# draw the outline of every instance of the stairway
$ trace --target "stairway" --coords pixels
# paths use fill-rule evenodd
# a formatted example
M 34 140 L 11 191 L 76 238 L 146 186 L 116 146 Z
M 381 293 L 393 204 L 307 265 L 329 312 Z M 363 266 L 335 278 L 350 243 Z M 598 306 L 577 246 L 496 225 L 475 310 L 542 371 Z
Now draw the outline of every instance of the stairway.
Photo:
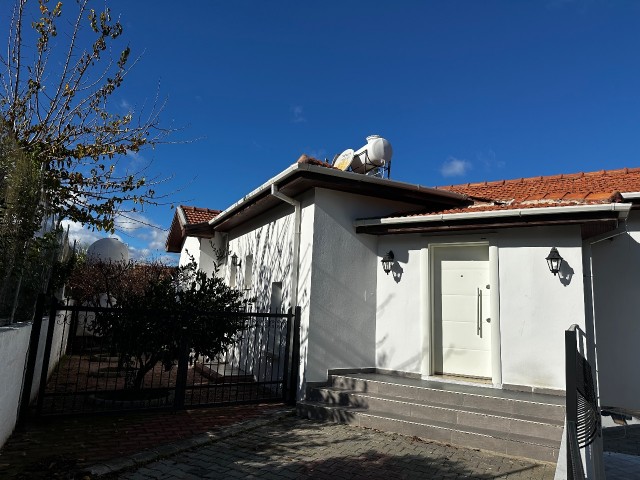
M 414 379 L 381 374 L 360 373 L 345 375 L 330 375 L 328 386 L 313 389 L 307 399 L 298 403 L 298 414 L 303 417 L 349 424 L 433 440 L 446 443 L 549 462 L 557 462 L 564 422 L 564 397 L 502 390 L 493 388 Z

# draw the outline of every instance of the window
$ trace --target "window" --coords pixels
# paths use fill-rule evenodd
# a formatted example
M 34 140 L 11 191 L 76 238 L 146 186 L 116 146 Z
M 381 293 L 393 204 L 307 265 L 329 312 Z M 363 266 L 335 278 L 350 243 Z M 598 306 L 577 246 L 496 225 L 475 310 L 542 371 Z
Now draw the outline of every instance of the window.
M 270 313 L 280 313 L 282 309 L 282 282 L 273 282 L 272 285 L 270 304 Z
M 245 258 L 244 284 L 244 290 L 250 290 L 252 286 L 252 280 L 253 260 L 253 256 L 248 254 Z

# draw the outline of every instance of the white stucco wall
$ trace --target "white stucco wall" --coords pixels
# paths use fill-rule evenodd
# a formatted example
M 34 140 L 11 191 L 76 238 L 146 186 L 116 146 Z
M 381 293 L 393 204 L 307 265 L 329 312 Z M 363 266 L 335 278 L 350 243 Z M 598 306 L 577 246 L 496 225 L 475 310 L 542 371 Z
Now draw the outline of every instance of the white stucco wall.
M 31 324 L 16 324 L 11 326 L 0 328 L 0 360 L 2 367 L 0 371 L 0 423 L 0 447 L 6 441 L 14 429 L 17 417 L 24 371 L 31 329 Z
M 376 368 L 421 374 L 422 347 L 425 327 L 422 320 L 421 309 L 427 308 L 428 296 L 428 280 L 421 277 L 421 268 L 427 268 L 421 266 L 421 249 L 428 247 L 429 241 L 425 237 L 413 235 L 379 236 L 377 267 L 376 271 L 378 286 L 377 300 L 376 351 Z M 380 260 L 391 249 L 395 256 L 392 270 L 387 276 L 381 268 Z
M 564 390 L 565 384 L 564 347 L 564 331 L 574 323 L 585 329 L 585 316 L 580 227 L 516 228 L 498 236 L 500 285 L 500 312 L 503 383 Z M 555 278 L 549 271 L 545 259 L 554 245 L 564 259 L 563 271 Z
M 32 325 L 31 323 L 20 323 L 0 328 L 0 363 L 3 367 L 0 372 L 0 448 L 13 431 L 16 422 L 26 364 Z M 55 321 L 48 369 L 46 374 L 48 378 L 56 367 L 61 354 L 66 348 L 69 331 L 68 324 L 64 322 L 64 313 L 59 313 Z M 42 322 L 30 399 L 31 402 L 36 399 L 39 389 L 49 320 L 46 316 Z
M 494 379 L 503 384 L 555 389 L 564 389 L 564 330 L 574 322 L 584 328 L 584 311 L 580 227 L 559 227 L 555 228 L 527 228 L 503 230 L 494 233 L 448 236 L 426 236 L 416 235 L 380 236 L 377 252 L 379 258 L 389 250 L 393 250 L 395 257 L 394 269 L 386 276 L 381 268 L 377 268 L 378 288 L 377 298 L 376 367 L 426 375 L 432 372 L 425 371 L 424 355 L 429 355 L 429 328 L 428 319 L 430 310 L 428 245 L 486 242 L 498 251 L 490 268 L 497 268 L 499 287 L 499 299 L 498 324 L 492 322 L 492 328 L 499 328 L 500 339 L 498 363 L 499 375 L 494 375 Z M 562 280 L 549 272 L 545 259 L 552 246 L 556 246 L 566 261 Z
M 327 370 L 337 368 L 375 368 L 376 336 L 376 299 L 378 272 L 381 268 L 378 256 L 378 236 L 356 234 L 353 224 L 357 218 L 387 215 L 411 207 L 403 203 L 376 199 L 368 197 L 316 188 L 316 208 L 314 228 L 314 240 L 309 339 L 309 352 L 306 369 L 308 382 L 319 382 L 327 380 Z
M 247 282 L 247 256 L 252 256 L 252 267 L 250 287 L 245 293 L 245 297 L 251 304 L 250 310 L 270 311 L 272 286 L 275 281 L 281 285 L 282 299 L 281 311 L 286 311 L 293 306 L 291 292 L 294 221 L 294 208 L 283 201 L 281 206 L 275 208 L 256 219 L 228 233 L 228 256 L 235 254 L 241 263 L 240 268 L 234 268 L 229 260 L 224 269 L 224 275 L 227 283 L 243 290 Z M 313 203 L 313 192 L 308 192 L 296 199 L 302 202 L 298 294 L 298 304 L 301 308 L 301 333 L 300 361 L 302 366 L 305 364 L 308 347 L 309 304 L 313 242 L 313 223 L 315 207 Z M 300 367 L 299 391 L 303 391 L 304 368 Z M 285 359 L 275 359 L 277 363 Z M 234 282 L 230 276 L 236 277 Z M 281 368 L 282 364 L 275 367 Z
M 210 276 L 214 274 L 217 268 L 217 275 L 222 275 L 226 260 L 225 253 L 226 244 L 225 239 L 225 235 L 220 233 L 216 233 L 213 238 L 205 238 L 199 239 L 200 251 L 199 261 L 198 264 L 199 268 Z
M 193 237 L 186 237 L 180 254 L 179 265 L 182 266 L 190 262 L 191 256 L 198 264 L 200 261 L 200 239 Z
M 593 285 L 595 312 L 596 340 L 600 402 L 604 406 L 612 406 L 640 410 L 640 385 L 637 381 L 637 369 L 640 363 L 640 217 L 634 210 L 626 225 L 627 233 L 597 243 L 591 246 L 593 261 Z

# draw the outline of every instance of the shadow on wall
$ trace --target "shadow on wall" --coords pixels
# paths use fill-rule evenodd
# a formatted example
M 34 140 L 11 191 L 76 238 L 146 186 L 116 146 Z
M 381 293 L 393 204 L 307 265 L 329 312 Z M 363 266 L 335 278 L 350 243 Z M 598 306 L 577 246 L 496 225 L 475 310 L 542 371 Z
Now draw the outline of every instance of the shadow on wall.
M 408 249 L 399 249 L 396 246 L 393 250 L 394 255 L 394 259 L 390 273 L 396 283 L 400 283 L 404 272 L 404 267 L 403 269 L 402 264 L 407 264 L 409 259 L 409 254 Z
M 559 272 L 558 273 L 559 279 L 563 286 L 568 286 L 571 282 L 572 279 L 575 272 L 574 269 L 566 261 L 563 261 Z

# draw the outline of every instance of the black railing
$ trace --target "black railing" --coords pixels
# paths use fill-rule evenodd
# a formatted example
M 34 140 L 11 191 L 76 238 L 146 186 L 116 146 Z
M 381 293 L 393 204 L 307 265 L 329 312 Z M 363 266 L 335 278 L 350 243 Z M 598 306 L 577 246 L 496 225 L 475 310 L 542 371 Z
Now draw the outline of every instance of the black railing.
M 592 369 L 591 365 L 578 348 L 578 342 L 577 335 L 582 332 L 577 325 L 572 325 L 565 333 L 566 398 L 567 442 L 567 478 L 572 480 L 576 479 L 585 480 L 585 475 L 580 450 L 591 444 L 600 433 L 600 416 Z
M 240 326 L 229 346 L 213 358 L 196 354 L 187 335 L 182 335 L 178 340 L 179 350 L 178 359 L 163 359 L 152 366 L 149 371 L 139 375 L 140 364 L 123 354 L 110 336 L 100 336 L 92 326 L 97 314 L 119 315 L 119 310 L 80 306 L 56 306 L 51 311 L 47 334 L 37 408 L 39 415 L 72 414 L 162 408 L 182 409 L 202 406 L 265 402 L 284 402 L 296 404 L 300 317 L 300 307 L 285 313 L 237 312 L 206 312 L 207 321 L 215 322 L 218 317 L 237 321 Z M 51 352 L 55 327 L 68 335 L 67 344 L 61 344 L 58 352 Z M 47 380 L 50 358 L 58 364 Z

